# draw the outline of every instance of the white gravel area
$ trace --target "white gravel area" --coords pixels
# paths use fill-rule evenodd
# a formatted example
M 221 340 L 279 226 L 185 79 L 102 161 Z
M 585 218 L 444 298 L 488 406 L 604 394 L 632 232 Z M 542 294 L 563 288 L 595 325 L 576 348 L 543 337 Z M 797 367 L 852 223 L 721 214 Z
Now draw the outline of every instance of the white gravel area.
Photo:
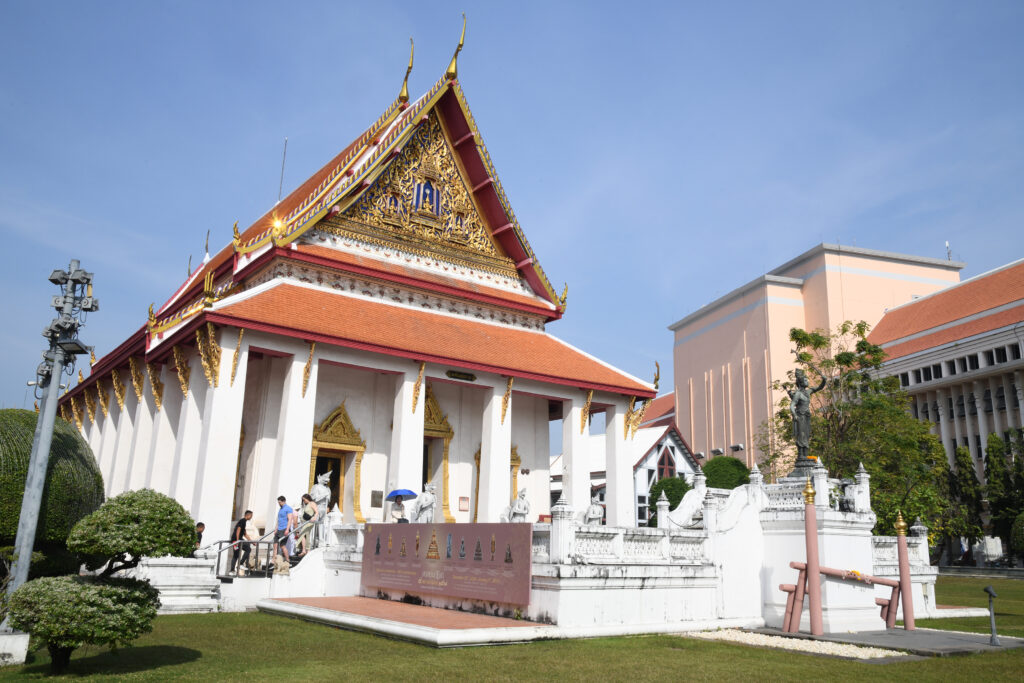
M 724 629 L 714 631 L 688 632 L 682 636 L 712 640 L 722 640 L 755 646 L 790 650 L 822 655 L 861 659 L 869 659 L 905 656 L 909 653 L 900 651 L 814 640 L 810 640 L 746 632 L 734 629 Z

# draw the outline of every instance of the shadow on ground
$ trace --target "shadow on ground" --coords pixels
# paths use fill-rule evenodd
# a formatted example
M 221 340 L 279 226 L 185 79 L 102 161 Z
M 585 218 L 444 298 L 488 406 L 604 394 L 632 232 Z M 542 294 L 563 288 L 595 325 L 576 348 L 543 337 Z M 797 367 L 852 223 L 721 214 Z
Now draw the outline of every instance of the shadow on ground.
M 197 649 L 167 645 L 155 645 L 153 646 L 127 647 L 114 651 L 106 650 L 90 656 L 77 657 L 73 655 L 65 676 L 75 676 L 97 674 L 111 675 L 126 674 L 147 671 L 154 671 L 164 667 L 188 663 L 201 659 L 202 653 Z M 50 670 L 49 658 L 44 649 L 35 653 L 34 662 L 21 670 L 20 674 L 27 675 L 49 674 Z

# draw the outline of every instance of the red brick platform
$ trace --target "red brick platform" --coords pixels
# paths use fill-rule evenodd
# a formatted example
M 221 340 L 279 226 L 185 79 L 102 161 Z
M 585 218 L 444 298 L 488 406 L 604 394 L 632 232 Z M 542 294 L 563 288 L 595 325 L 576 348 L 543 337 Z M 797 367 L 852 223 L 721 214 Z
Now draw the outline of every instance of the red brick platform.
M 538 626 L 537 624 L 520 620 L 410 604 L 394 601 L 363 597 L 311 597 L 282 599 L 277 601 L 320 608 L 333 611 L 436 629 L 518 628 Z
M 363 597 L 310 597 L 264 600 L 257 605 L 261 611 L 389 637 L 437 647 L 455 647 L 475 645 L 491 645 L 526 642 L 540 638 L 558 637 L 558 627 L 519 620 Z

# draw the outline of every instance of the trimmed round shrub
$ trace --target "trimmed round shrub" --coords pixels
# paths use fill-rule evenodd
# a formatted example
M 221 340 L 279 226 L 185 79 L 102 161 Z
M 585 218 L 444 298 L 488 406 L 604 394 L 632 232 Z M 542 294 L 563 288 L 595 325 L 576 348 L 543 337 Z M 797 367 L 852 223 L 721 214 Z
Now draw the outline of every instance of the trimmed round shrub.
M 56 419 L 36 537 L 37 544 L 48 542 L 63 545 L 72 527 L 82 518 L 99 508 L 105 498 L 102 477 L 91 450 L 74 426 L 61 419 Z M 34 411 L 15 409 L 0 410 L 0 545 L 13 545 L 16 535 L 37 417 Z
M 142 489 L 123 493 L 107 501 L 99 509 L 83 519 L 72 529 L 67 541 L 68 549 L 83 555 L 87 567 L 93 571 L 110 563 L 104 571 L 107 576 L 119 570 L 136 566 L 144 556 L 157 557 L 168 555 L 184 557 L 191 555 L 195 548 L 195 525 L 189 513 L 174 499 L 150 489 Z
M 703 471 L 707 479 L 706 485 L 712 488 L 731 489 L 749 483 L 749 469 L 739 460 L 730 456 L 720 456 L 712 459 L 703 466 Z
M 1024 511 L 1016 517 L 1012 525 L 1010 536 L 1010 546 L 1013 551 L 1024 556 Z
M 50 653 L 52 670 L 57 674 L 66 668 L 73 650 L 85 644 L 119 646 L 124 645 L 150 631 L 160 603 L 158 591 L 145 581 L 123 578 L 99 580 L 93 577 L 63 576 L 38 578 L 25 583 L 14 592 L 9 601 L 10 624 L 45 642 Z
M 657 527 L 657 502 L 663 490 L 669 502 L 669 511 L 677 507 L 691 487 L 682 477 L 667 477 L 659 480 L 650 488 L 648 503 L 651 514 L 647 526 Z

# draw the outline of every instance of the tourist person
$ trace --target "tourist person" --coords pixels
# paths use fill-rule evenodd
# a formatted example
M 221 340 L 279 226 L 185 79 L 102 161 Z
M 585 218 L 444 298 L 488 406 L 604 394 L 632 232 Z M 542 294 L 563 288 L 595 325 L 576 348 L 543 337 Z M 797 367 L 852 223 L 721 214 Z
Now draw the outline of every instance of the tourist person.
M 319 519 L 319 508 L 308 493 L 302 495 L 301 518 L 301 530 L 297 532 L 296 545 L 301 546 L 301 552 L 297 553 L 296 557 L 302 557 L 308 552 L 309 538 L 315 522 Z
M 279 510 L 277 518 L 277 526 L 274 538 L 279 551 L 283 556 L 286 562 L 290 561 L 289 552 L 287 546 L 288 537 L 294 528 L 295 518 L 294 510 L 287 504 L 285 496 L 281 495 L 277 500 L 279 506 Z
M 391 516 L 396 523 L 408 523 L 408 521 L 405 517 L 405 511 L 403 501 L 403 497 L 399 495 L 400 496 L 396 496 L 391 511 Z
M 201 546 L 203 533 L 205 530 L 205 524 L 201 522 L 196 524 L 195 531 L 196 534 L 195 551 L 199 550 Z
M 240 564 L 243 568 L 243 572 L 251 552 L 251 545 L 250 541 L 254 540 L 251 534 L 252 528 L 249 524 L 253 514 L 251 510 L 246 510 L 242 518 L 237 521 L 232 532 L 233 550 L 233 556 L 230 574 L 235 574 Z

